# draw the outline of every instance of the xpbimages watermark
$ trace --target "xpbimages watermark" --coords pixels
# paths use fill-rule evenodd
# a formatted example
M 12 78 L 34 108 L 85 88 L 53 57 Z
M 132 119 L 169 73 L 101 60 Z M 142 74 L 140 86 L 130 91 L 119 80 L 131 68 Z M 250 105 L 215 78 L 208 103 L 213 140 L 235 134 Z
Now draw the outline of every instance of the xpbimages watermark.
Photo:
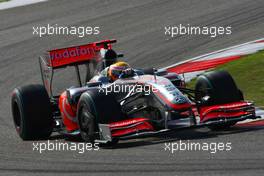
M 212 38 L 223 35 L 231 35 L 232 33 L 232 27 L 230 26 L 225 27 L 219 26 L 192 26 L 189 24 L 185 25 L 181 24 L 174 26 L 166 26 L 164 27 L 165 33 L 166 36 L 175 37 L 181 35 L 203 35 L 208 36 Z
M 34 26 L 32 27 L 33 31 L 33 35 L 37 35 L 37 36 L 41 37 L 49 35 L 73 35 L 77 36 L 81 38 L 86 36 L 87 35 L 96 35 L 100 34 L 100 27 L 96 26 L 69 26 L 59 26 L 58 24 L 52 25 L 48 24 L 45 26 Z
M 164 151 L 168 152 L 172 154 L 176 153 L 178 150 L 178 152 L 187 151 L 203 151 L 208 152 L 212 154 L 214 154 L 220 151 L 231 151 L 232 149 L 232 143 L 230 142 L 225 142 L 227 143 L 221 142 L 202 142 L 204 143 L 187 141 L 181 141 L 181 140 L 178 142 L 168 143 L 164 143 Z
M 150 85 L 134 84 L 119 84 L 113 83 L 112 85 L 105 87 L 99 86 L 99 92 L 105 93 L 107 96 L 110 93 L 128 93 L 130 96 L 130 94 L 139 93 L 145 93 L 145 95 L 150 95 L 152 91 L 153 92 L 157 92 L 159 90 L 154 87 Z
M 101 148 L 99 148 L 99 143 L 87 143 L 79 142 L 81 143 L 69 142 L 70 143 L 56 141 L 52 141 L 48 140 L 47 142 L 33 142 L 32 145 L 32 150 L 40 153 L 40 154 L 47 151 L 73 151 L 77 152 L 81 154 L 86 152 L 87 151 L 97 151 Z

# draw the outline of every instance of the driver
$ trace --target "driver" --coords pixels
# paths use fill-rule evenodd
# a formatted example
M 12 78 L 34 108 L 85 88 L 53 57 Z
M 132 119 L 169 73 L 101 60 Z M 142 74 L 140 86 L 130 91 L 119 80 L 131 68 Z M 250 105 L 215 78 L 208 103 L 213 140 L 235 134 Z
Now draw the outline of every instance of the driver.
M 127 77 L 132 76 L 134 72 L 133 71 L 133 70 L 129 65 L 128 63 L 121 61 L 119 61 L 113 64 L 108 67 L 105 68 L 100 74 L 100 75 L 108 78 L 110 82 L 112 82 L 120 78 L 120 76 Z

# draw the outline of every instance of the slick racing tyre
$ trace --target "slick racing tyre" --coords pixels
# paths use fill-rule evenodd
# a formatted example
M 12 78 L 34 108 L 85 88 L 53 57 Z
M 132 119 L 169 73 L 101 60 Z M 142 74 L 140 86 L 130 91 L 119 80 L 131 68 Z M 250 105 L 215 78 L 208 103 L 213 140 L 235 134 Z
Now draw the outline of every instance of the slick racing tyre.
M 12 102 L 11 100 L 13 119 L 16 130 L 20 137 L 24 140 L 35 140 L 44 139 L 48 138 L 51 134 L 53 129 L 53 120 L 50 101 L 49 97 L 44 86 L 40 85 L 27 85 L 29 86 L 24 86 L 16 88 L 13 92 L 12 97 Z
M 195 95 L 196 101 L 201 101 L 202 97 L 209 96 L 210 98 L 207 103 L 206 105 L 212 105 L 230 103 L 239 101 L 243 99 L 243 95 L 242 93 L 237 87 L 233 79 L 229 73 L 225 71 L 212 71 L 214 72 L 209 72 L 198 77 L 195 89 L 196 94 Z
M 93 143 L 95 139 L 99 139 L 99 138 L 98 134 L 99 130 L 98 124 L 109 124 L 109 123 L 118 121 L 125 117 L 126 116 L 122 113 L 120 104 L 116 101 L 115 97 L 111 94 L 106 95 L 105 93 L 101 92 L 100 92 L 98 88 L 93 88 L 82 94 L 79 101 L 78 106 L 77 114 L 80 131 L 82 139 L 86 142 L 90 142 Z M 118 142 L 116 142 L 111 142 L 108 144 L 114 144 Z M 117 140 L 112 140 L 115 141 Z
M 238 89 L 236 84 L 231 75 L 226 71 L 212 71 L 214 72 L 209 72 L 202 75 L 198 77 L 197 82 L 195 88 L 195 97 L 196 101 L 202 102 L 203 97 L 207 97 L 206 96 L 210 97 L 208 101 L 206 101 L 206 103 L 201 105 L 201 106 L 205 106 L 221 104 L 236 102 L 243 100 L 243 95 L 242 91 Z M 227 128 L 234 125 L 237 122 L 229 122 L 227 123 L 210 127 L 212 129 L 220 129 Z

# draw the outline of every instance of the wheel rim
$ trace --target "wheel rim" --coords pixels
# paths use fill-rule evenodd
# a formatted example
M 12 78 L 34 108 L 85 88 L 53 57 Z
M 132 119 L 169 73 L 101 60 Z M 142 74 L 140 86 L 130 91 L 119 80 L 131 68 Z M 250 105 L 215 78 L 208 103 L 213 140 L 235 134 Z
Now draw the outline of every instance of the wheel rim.
M 88 109 L 84 107 L 81 112 L 80 119 L 80 130 L 82 135 L 85 139 L 86 140 L 92 141 L 91 140 L 93 139 L 94 133 L 94 116 L 87 110 Z

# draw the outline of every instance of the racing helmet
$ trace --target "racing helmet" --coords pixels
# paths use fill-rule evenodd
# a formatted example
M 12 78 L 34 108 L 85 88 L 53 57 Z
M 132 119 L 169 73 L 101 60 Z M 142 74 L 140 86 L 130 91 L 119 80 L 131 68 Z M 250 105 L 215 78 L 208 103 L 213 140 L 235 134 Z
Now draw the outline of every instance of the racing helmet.
M 114 81 L 119 78 L 119 77 L 122 73 L 122 71 L 127 70 L 125 69 L 131 68 L 128 63 L 122 61 L 118 61 L 120 62 L 115 62 L 117 63 L 113 64 L 109 67 L 108 74 L 111 80 Z

